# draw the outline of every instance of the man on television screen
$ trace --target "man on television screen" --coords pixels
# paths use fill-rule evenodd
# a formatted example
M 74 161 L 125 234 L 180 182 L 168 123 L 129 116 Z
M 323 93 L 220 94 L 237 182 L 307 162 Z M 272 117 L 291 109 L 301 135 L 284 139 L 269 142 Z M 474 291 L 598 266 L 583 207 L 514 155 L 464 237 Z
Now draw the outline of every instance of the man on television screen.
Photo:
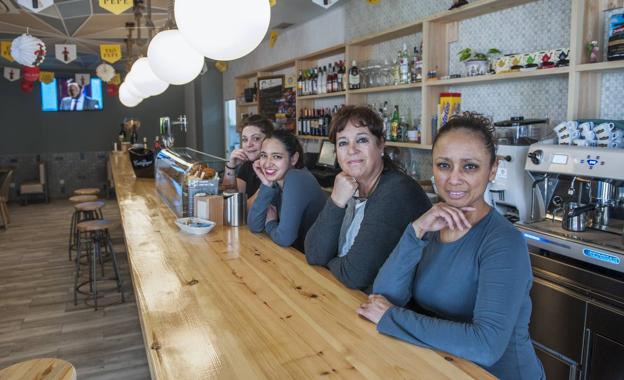
M 67 92 L 69 96 L 63 97 L 60 104 L 60 110 L 71 111 L 93 110 L 100 109 L 99 101 L 88 96 L 84 93 L 83 88 L 80 84 L 70 79 L 67 82 Z

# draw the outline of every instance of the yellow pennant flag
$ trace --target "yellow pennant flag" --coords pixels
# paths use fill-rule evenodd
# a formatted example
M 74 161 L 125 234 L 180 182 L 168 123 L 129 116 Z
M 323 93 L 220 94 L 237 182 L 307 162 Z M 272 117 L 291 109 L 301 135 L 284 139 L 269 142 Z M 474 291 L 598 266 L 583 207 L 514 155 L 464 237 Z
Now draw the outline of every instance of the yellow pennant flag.
M 228 66 L 227 62 L 222 61 L 218 61 L 213 65 L 222 73 L 223 73 L 227 70 Z
M 55 76 L 54 72 L 48 71 L 40 71 L 39 76 L 39 81 L 46 84 L 50 83 L 54 80 Z
M 11 55 L 11 46 L 12 42 L 10 41 L 0 41 L 1 55 L 4 58 L 10 62 L 14 61 L 13 57 Z
M 100 46 L 100 53 L 102 60 L 110 63 L 114 63 L 121 59 L 122 57 L 121 45 L 117 44 L 104 44 Z
M 380 3 L 380 0 L 368 0 L 368 3 L 372 5 L 376 5 Z
M 277 0 L 269 0 L 270 6 L 273 7 L 276 5 Z
M 102 8 L 107 10 L 112 13 L 118 15 L 129 9 L 133 6 L 133 0 L 99 0 L 99 6 Z
M 121 77 L 119 73 L 116 73 L 111 80 L 106 83 L 117 85 L 120 85 L 121 83 Z
M 277 40 L 278 36 L 278 32 L 275 31 L 271 31 L 270 35 L 269 46 L 271 48 L 273 48 Z

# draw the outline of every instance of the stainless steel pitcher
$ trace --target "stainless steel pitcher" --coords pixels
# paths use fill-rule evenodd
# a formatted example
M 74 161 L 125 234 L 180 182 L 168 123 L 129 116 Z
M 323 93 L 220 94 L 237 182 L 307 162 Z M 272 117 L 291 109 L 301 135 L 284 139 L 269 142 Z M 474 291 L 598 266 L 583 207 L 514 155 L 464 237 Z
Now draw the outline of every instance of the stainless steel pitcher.
M 246 193 L 232 192 L 226 192 L 223 193 L 224 201 L 224 216 L 223 220 L 225 225 L 234 227 L 241 226 L 246 224 L 246 210 L 247 200 Z

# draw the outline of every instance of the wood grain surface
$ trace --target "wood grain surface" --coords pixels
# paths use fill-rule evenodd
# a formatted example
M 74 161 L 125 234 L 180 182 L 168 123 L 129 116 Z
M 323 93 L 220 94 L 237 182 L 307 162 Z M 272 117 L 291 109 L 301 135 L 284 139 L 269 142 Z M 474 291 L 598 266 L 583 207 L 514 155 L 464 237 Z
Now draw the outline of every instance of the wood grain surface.
M 152 179 L 134 178 L 127 154 L 110 155 L 115 185 L 128 252 L 128 258 L 152 377 L 156 379 L 282 379 L 301 379 L 327 376 L 331 378 L 490 379 L 495 378 L 475 364 L 441 353 L 411 345 L 379 334 L 372 323 L 358 317 L 355 310 L 366 297 L 364 293 L 347 289 L 334 279 L 326 269 L 308 266 L 302 254 L 291 248 L 280 248 L 263 234 L 253 234 L 245 227 L 238 228 L 218 226 L 207 235 L 193 236 L 180 232 L 175 224 L 175 216 L 159 198 Z

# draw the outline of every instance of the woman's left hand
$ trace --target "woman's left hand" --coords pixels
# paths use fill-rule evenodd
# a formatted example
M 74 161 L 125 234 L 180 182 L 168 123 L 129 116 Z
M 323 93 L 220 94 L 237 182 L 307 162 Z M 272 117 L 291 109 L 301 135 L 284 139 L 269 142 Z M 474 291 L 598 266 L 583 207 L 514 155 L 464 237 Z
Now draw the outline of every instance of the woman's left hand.
M 358 314 L 377 324 L 383 316 L 387 310 L 394 306 L 392 303 L 387 300 L 384 296 L 375 294 L 371 294 L 366 302 L 363 303 L 357 310 Z
M 268 180 L 265 175 L 261 165 L 260 160 L 256 160 L 253 164 L 253 168 L 256 174 L 262 183 L 263 184 L 268 187 L 272 187 L 273 186 L 273 182 Z
M 267 224 L 272 221 L 278 219 L 278 215 L 277 210 L 275 206 L 271 204 L 271 205 L 268 206 L 267 211 L 265 224 Z

